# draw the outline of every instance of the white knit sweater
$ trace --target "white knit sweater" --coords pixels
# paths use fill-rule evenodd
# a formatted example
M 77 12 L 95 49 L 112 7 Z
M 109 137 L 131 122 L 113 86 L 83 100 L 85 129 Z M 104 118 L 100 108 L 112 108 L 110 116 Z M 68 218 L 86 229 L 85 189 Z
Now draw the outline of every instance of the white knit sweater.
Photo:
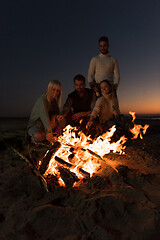
M 119 85 L 120 77 L 118 63 L 116 59 L 108 54 L 104 55 L 100 53 L 99 55 L 92 58 L 90 62 L 88 73 L 88 82 L 91 83 L 95 79 L 96 82 L 99 83 L 103 80 L 108 80 L 112 85 L 115 84 Z

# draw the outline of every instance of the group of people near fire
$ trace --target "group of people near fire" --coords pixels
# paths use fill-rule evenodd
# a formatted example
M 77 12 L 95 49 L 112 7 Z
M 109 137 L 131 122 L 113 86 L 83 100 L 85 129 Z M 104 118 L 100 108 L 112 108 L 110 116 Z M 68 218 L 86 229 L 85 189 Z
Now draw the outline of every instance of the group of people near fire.
M 53 135 L 58 135 L 62 134 L 64 128 L 69 124 L 72 126 L 79 126 L 84 125 L 86 130 L 89 129 L 95 129 L 97 125 L 104 126 L 108 128 L 120 122 L 120 113 L 117 95 L 117 90 L 120 79 L 119 69 L 117 60 L 109 54 L 109 44 L 108 37 L 103 36 L 98 40 L 100 54 L 92 58 L 89 65 L 88 74 L 88 81 L 90 88 L 86 88 L 86 82 L 85 77 L 81 74 L 76 75 L 73 80 L 75 90 L 69 94 L 61 111 L 60 111 L 62 95 L 62 84 L 57 80 L 53 80 L 49 82 L 46 93 L 40 96 L 35 103 L 32 109 L 28 125 L 27 133 L 32 143 L 41 143 L 45 139 L 49 141 L 53 138 Z

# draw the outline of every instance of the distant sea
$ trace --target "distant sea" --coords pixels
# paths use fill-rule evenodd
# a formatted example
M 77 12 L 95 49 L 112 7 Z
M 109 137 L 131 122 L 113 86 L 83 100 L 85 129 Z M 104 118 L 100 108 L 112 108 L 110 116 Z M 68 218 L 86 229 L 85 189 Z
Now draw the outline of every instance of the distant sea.
M 25 130 L 27 128 L 28 118 L 0 118 L 0 131 L 10 131 L 21 130 Z M 152 120 L 159 120 L 158 123 L 160 120 L 160 114 L 136 114 L 136 119 L 139 120 L 147 121 Z M 124 116 L 131 116 L 128 114 L 126 115 Z
M 146 120 L 144 119 L 149 120 L 160 120 L 160 114 L 136 114 L 136 118 L 139 119 L 143 119 Z
M 27 128 L 28 118 L 0 118 L 0 130 L 1 132 L 8 131 L 23 130 L 25 130 Z

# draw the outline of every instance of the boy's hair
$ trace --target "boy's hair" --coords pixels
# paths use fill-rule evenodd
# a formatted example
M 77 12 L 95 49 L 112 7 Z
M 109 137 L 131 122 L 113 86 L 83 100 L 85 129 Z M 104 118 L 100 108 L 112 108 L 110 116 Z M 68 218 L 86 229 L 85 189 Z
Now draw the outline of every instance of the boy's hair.
M 82 81 L 85 83 L 85 77 L 83 75 L 79 74 L 75 76 L 73 80 L 74 80 L 74 84 L 75 82 L 75 80 Z
M 57 86 L 59 89 L 59 94 L 57 98 L 58 106 L 60 107 L 61 106 L 62 92 L 62 87 L 61 83 L 57 80 L 51 80 L 48 85 L 46 93 L 47 98 L 50 99 L 50 93 L 51 89 L 53 86 Z
M 108 43 L 109 43 L 108 37 L 105 36 L 101 36 L 99 39 L 98 43 L 102 42 L 100 41 L 104 41 Z

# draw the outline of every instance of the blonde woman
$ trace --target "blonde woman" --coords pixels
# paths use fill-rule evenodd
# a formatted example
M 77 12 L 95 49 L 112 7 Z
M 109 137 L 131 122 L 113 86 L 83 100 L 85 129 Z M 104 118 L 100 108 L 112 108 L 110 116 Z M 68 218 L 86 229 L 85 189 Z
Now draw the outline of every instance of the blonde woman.
M 49 82 L 46 93 L 40 96 L 35 103 L 32 109 L 28 125 L 28 134 L 31 139 L 32 142 L 37 143 L 42 142 L 45 138 L 50 141 L 53 137 L 53 132 L 56 131 L 56 128 L 60 123 L 63 118 L 63 116 L 58 114 L 60 113 L 59 109 L 61 105 L 62 89 L 61 83 L 57 80 L 53 80 Z

